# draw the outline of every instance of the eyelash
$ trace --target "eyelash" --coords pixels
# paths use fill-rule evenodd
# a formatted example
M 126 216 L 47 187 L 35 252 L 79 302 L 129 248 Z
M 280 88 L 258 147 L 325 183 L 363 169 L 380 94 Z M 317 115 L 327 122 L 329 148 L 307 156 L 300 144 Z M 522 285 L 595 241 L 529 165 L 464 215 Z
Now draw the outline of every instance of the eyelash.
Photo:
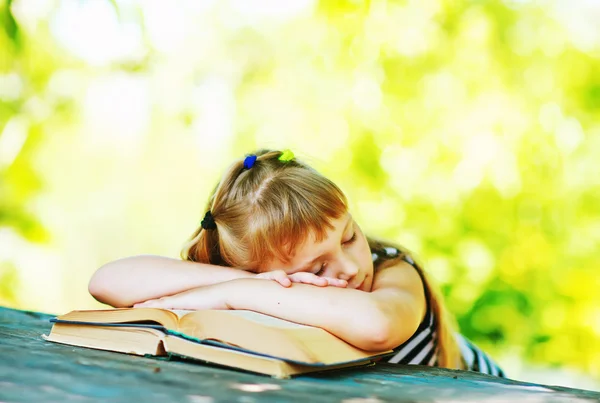
M 344 242 L 343 241 L 343 245 L 348 245 L 352 243 L 356 240 L 356 235 L 357 235 L 356 231 L 354 231 L 352 236 L 348 241 Z
M 352 236 L 349 240 L 342 243 L 344 246 L 352 244 L 356 239 L 356 231 L 354 231 Z M 318 272 L 315 273 L 315 275 L 319 276 L 323 274 L 325 270 L 326 266 L 326 263 L 323 263 L 320 268 Z

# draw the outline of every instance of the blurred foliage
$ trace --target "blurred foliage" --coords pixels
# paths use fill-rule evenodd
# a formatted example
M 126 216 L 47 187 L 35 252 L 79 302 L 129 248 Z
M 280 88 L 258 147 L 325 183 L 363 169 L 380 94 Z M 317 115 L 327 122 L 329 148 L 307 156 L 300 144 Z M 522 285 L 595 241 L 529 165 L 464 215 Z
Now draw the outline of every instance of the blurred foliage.
M 91 304 L 85 286 L 93 270 L 104 262 L 135 253 L 175 254 L 197 223 L 207 195 L 224 166 L 255 147 L 290 147 L 340 184 L 348 194 L 356 217 L 370 233 L 400 242 L 418 254 L 446 296 L 463 332 L 510 367 L 515 356 L 530 362 L 578 368 L 600 378 L 600 279 L 595 272 L 600 264 L 600 164 L 600 114 L 600 8 L 593 2 L 444 1 L 374 1 L 266 2 L 251 8 L 243 2 L 195 2 L 168 5 L 157 2 L 37 2 L 5 1 L 0 10 L 0 239 L 13 247 L 0 249 L 0 301 L 17 307 L 64 310 Z
M 18 129 L 17 139 L 14 135 L 7 142 L 6 128 L 13 117 L 18 115 L 22 112 L 24 103 L 22 98 L 7 96 L 3 93 L 0 99 L 0 154 L 0 231 L 6 228 L 10 228 L 20 233 L 22 237 L 29 239 L 36 239 L 41 232 L 41 228 L 34 216 L 27 211 L 25 207 L 27 200 L 39 189 L 39 183 L 36 175 L 31 168 L 31 163 L 28 157 L 27 149 L 35 144 L 35 139 L 25 139 L 27 134 Z M 22 73 L 19 64 L 23 61 L 19 59 L 22 49 L 19 28 L 10 9 L 11 1 L 7 0 L 0 8 L 0 19 L 2 26 L 0 33 L 0 74 L 13 73 Z M 0 255 L 0 302 L 16 303 L 17 272 L 15 267 L 4 253 Z M 3 236 L 0 250 L 4 251 L 9 245 Z M 2 75 L 3 80 L 9 79 L 8 75 Z

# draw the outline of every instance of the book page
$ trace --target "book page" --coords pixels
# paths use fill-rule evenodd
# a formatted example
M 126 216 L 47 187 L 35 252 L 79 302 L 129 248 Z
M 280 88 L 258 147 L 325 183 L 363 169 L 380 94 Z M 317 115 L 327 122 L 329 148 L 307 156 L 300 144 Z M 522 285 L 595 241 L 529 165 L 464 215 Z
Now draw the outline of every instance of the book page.
M 184 316 L 189 313 L 194 312 L 193 310 L 175 310 L 171 309 L 168 311 L 170 311 L 177 315 L 178 318 L 182 318 Z
M 178 328 L 178 317 L 177 313 L 165 309 L 151 308 L 116 308 L 114 309 L 92 310 L 80 310 L 72 311 L 66 314 L 58 316 L 56 320 L 61 321 L 74 322 L 78 322 L 90 324 L 123 324 L 130 323 L 132 324 L 144 322 L 155 322 L 167 328 L 174 330 Z
M 246 351 L 262 354 L 305 365 L 322 364 L 337 364 L 356 361 L 364 361 L 377 354 L 360 350 L 321 328 L 303 325 L 247 310 L 200 310 L 188 314 L 180 320 L 180 333 L 200 339 L 217 341 L 227 345 L 237 346 Z

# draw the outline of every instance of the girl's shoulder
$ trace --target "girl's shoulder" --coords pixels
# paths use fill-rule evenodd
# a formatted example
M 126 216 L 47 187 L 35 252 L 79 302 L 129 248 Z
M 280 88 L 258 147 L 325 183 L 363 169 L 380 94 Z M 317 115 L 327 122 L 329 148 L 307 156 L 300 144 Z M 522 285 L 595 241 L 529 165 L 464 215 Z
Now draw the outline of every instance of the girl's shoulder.
M 420 265 L 411 257 L 409 253 L 401 248 L 380 242 L 371 242 L 370 245 L 374 267 L 374 271 L 377 272 L 382 268 L 387 266 L 386 262 L 395 261 L 404 261 L 414 268 L 421 279 L 425 296 L 427 307 L 427 313 L 425 322 L 427 322 L 430 315 L 434 315 L 431 312 L 431 292 L 427 281 Z M 432 326 L 436 319 L 432 318 Z

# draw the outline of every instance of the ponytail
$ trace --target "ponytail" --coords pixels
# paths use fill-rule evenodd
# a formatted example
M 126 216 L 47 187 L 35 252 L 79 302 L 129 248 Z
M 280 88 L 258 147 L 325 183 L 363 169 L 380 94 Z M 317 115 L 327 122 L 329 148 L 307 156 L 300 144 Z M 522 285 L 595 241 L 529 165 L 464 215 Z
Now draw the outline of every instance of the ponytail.
M 243 170 L 243 162 L 237 161 L 227 170 L 213 191 L 205 210 L 205 212 L 210 212 L 213 223 L 213 228 L 208 229 L 201 225 L 199 226 L 190 239 L 183 247 L 180 255 L 183 260 L 218 265 L 226 265 L 221 256 L 220 240 L 219 234 L 219 214 L 223 209 L 228 194 L 229 194 L 234 183 Z

